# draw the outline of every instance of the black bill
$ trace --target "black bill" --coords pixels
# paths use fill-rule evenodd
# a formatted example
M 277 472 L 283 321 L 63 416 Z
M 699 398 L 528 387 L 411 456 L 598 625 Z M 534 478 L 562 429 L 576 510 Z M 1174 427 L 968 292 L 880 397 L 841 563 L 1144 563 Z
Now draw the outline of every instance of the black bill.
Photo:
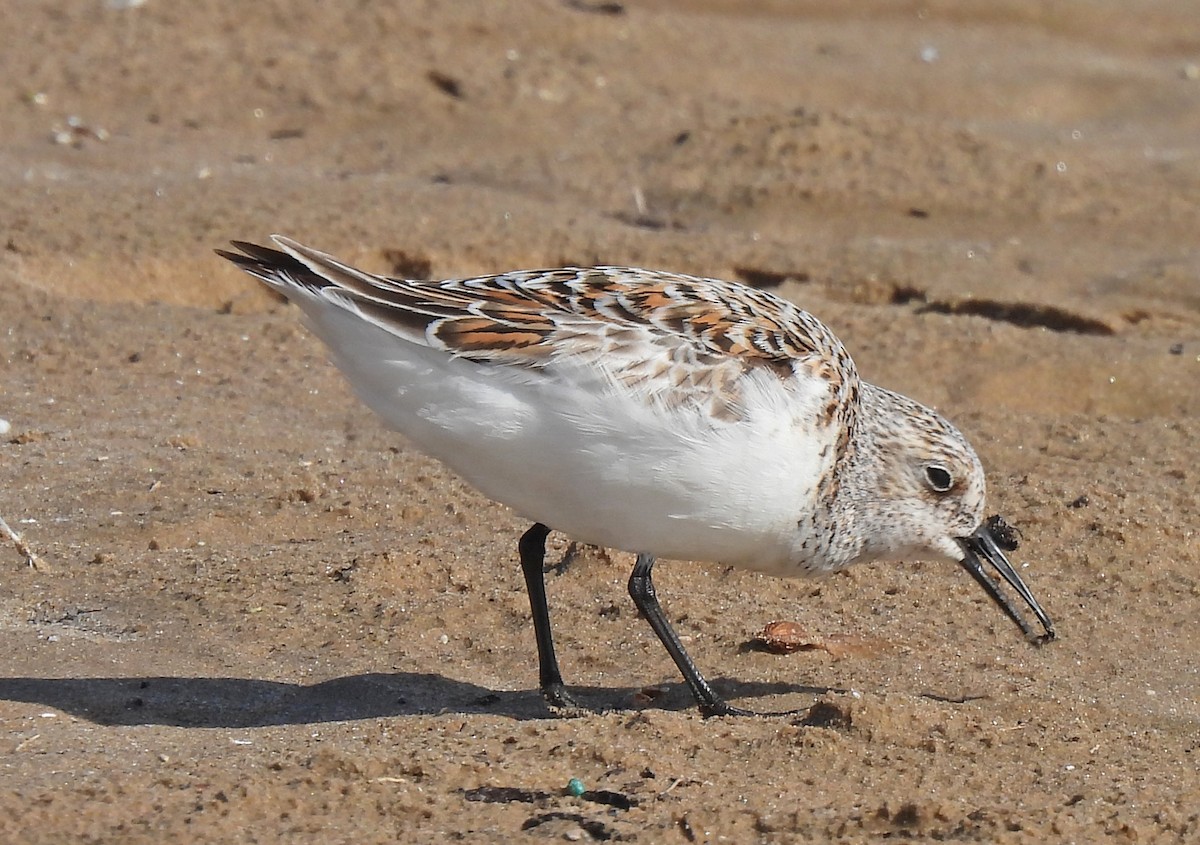
M 1014 621 L 1028 637 L 1033 637 L 1040 643 L 1054 639 L 1056 634 L 1051 620 L 1005 556 L 1002 547 L 1015 549 L 1016 543 L 1010 528 L 1001 517 L 995 516 L 987 519 L 972 535 L 957 539 L 966 554 L 961 564 L 1000 607 L 1008 617 Z M 1031 626 L 1010 601 L 999 585 L 982 567 L 986 561 L 1019 596 L 1033 612 L 1044 629 L 1044 633 L 1038 636 Z M 996 536 L 996 530 L 1000 528 L 1000 537 Z

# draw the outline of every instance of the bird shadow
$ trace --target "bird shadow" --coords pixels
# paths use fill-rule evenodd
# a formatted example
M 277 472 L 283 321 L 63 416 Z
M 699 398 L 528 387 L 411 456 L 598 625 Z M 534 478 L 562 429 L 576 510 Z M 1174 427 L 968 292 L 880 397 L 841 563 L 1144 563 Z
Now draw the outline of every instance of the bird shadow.
M 500 691 L 435 674 L 398 672 L 350 675 L 313 684 L 303 684 L 242 678 L 171 677 L 167 676 L 74 678 L 0 677 L 0 700 L 32 703 L 51 707 L 99 725 L 114 726 L 157 725 L 206 728 L 249 728 L 451 713 L 502 715 L 519 721 L 552 717 L 538 690 Z M 637 712 L 646 709 L 632 706 L 637 689 L 611 687 L 577 688 L 582 703 L 599 711 Z M 719 679 L 714 683 L 726 694 L 740 698 L 803 693 L 820 695 L 831 690 L 781 683 L 748 683 Z M 654 688 L 662 693 L 652 701 L 652 709 L 683 712 L 696 707 L 683 684 L 671 684 Z

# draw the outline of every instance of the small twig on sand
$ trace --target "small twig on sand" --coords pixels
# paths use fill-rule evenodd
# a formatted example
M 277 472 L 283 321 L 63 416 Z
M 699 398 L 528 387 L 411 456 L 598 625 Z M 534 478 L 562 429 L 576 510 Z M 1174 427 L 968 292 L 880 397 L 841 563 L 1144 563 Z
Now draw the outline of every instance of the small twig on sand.
M 15 752 L 19 752 L 23 750 L 31 744 L 40 738 L 40 734 L 35 734 L 21 741 L 13 750 Z
M 12 529 L 2 517 L 0 517 L 0 530 L 10 538 L 18 550 L 26 559 L 27 564 L 36 570 L 43 571 L 48 568 L 34 552 L 28 544 L 17 532 Z

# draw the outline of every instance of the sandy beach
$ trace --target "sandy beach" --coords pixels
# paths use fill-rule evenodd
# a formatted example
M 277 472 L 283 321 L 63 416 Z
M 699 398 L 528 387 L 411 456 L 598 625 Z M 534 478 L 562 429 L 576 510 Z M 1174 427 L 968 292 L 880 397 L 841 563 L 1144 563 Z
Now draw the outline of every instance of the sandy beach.
M 1190 0 L 835 2 L 831 0 L 415 0 L 393 4 L 15 0 L 0 68 L 0 456 L 0 514 L 40 557 L 36 568 L 10 543 L 0 546 L 0 840 L 13 843 L 760 842 L 1190 843 L 1200 841 L 1200 33 Z M 795 300 L 838 332 L 865 378 L 938 408 L 971 439 L 988 469 L 989 504 L 1022 532 L 1013 560 L 1058 625 L 1059 640 L 1033 647 L 957 566 L 920 561 L 862 566 L 820 581 L 781 580 L 713 565 L 665 561 L 655 571 L 660 598 L 695 659 L 725 696 L 749 709 L 813 708 L 807 717 L 702 719 L 670 660 L 625 593 L 633 557 L 552 537 L 548 589 L 563 673 L 596 715 L 553 719 L 539 696 L 532 625 L 515 546 L 527 524 L 388 431 L 351 393 L 294 310 L 212 253 L 232 239 L 259 241 L 278 231 L 377 272 L 433 279 L 565 264 L 626 264 L 739 280 Z M 755 634 L 780 619 L 808 631 L 812 646 L 783 656 L 754 647 Z

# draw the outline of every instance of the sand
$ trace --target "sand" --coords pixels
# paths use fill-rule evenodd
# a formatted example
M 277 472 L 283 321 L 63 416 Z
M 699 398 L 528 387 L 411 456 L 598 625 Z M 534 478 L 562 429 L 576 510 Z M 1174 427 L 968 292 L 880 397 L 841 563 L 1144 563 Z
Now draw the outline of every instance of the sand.
M 42 559 L 35 569 L 14 546 L 0 545 L 0 839 L 12 843 L 637 841 L 642 842 L 1200 842 L 1200 470 L 1200 37 L 1191 0 L 907 3 L 759 0 L 383 3 L 19 1 L 8 5 L 0 67 L 0 419 L 0 513 Z M 232 238 L 258 240 L 279 231 L 379 271 L 443 277 L 567 263 L 633 264 L 745 280 L 798 301 L 838 331 L 866 378 L 940 408 L 973 440 L 989 472 L 990 504 L 1023 532 L 1015 559 L 1061 631 L 1058 642 L 1032 647 L 957 566 L 917 562 L 866 566 L 820 581 L 784 581 L 705 564 L 665 562 L 656 571 L 661 598 L 700 665 L 736 704 L 763 710 L 816 706 L 808 717 L 700 719 L 667 656 L 624 593 L 632 556 L 553 541 L 548 586 L 564 673 L 599 715 L 553 719 L 537 693 L 533 637 L 514 544 L 527 524 L 410 447 L 354 400 L 296 314 L 211 253 Z M 767 622 L 797 622 L 825 647 L 776 656 L 750 644 Z

